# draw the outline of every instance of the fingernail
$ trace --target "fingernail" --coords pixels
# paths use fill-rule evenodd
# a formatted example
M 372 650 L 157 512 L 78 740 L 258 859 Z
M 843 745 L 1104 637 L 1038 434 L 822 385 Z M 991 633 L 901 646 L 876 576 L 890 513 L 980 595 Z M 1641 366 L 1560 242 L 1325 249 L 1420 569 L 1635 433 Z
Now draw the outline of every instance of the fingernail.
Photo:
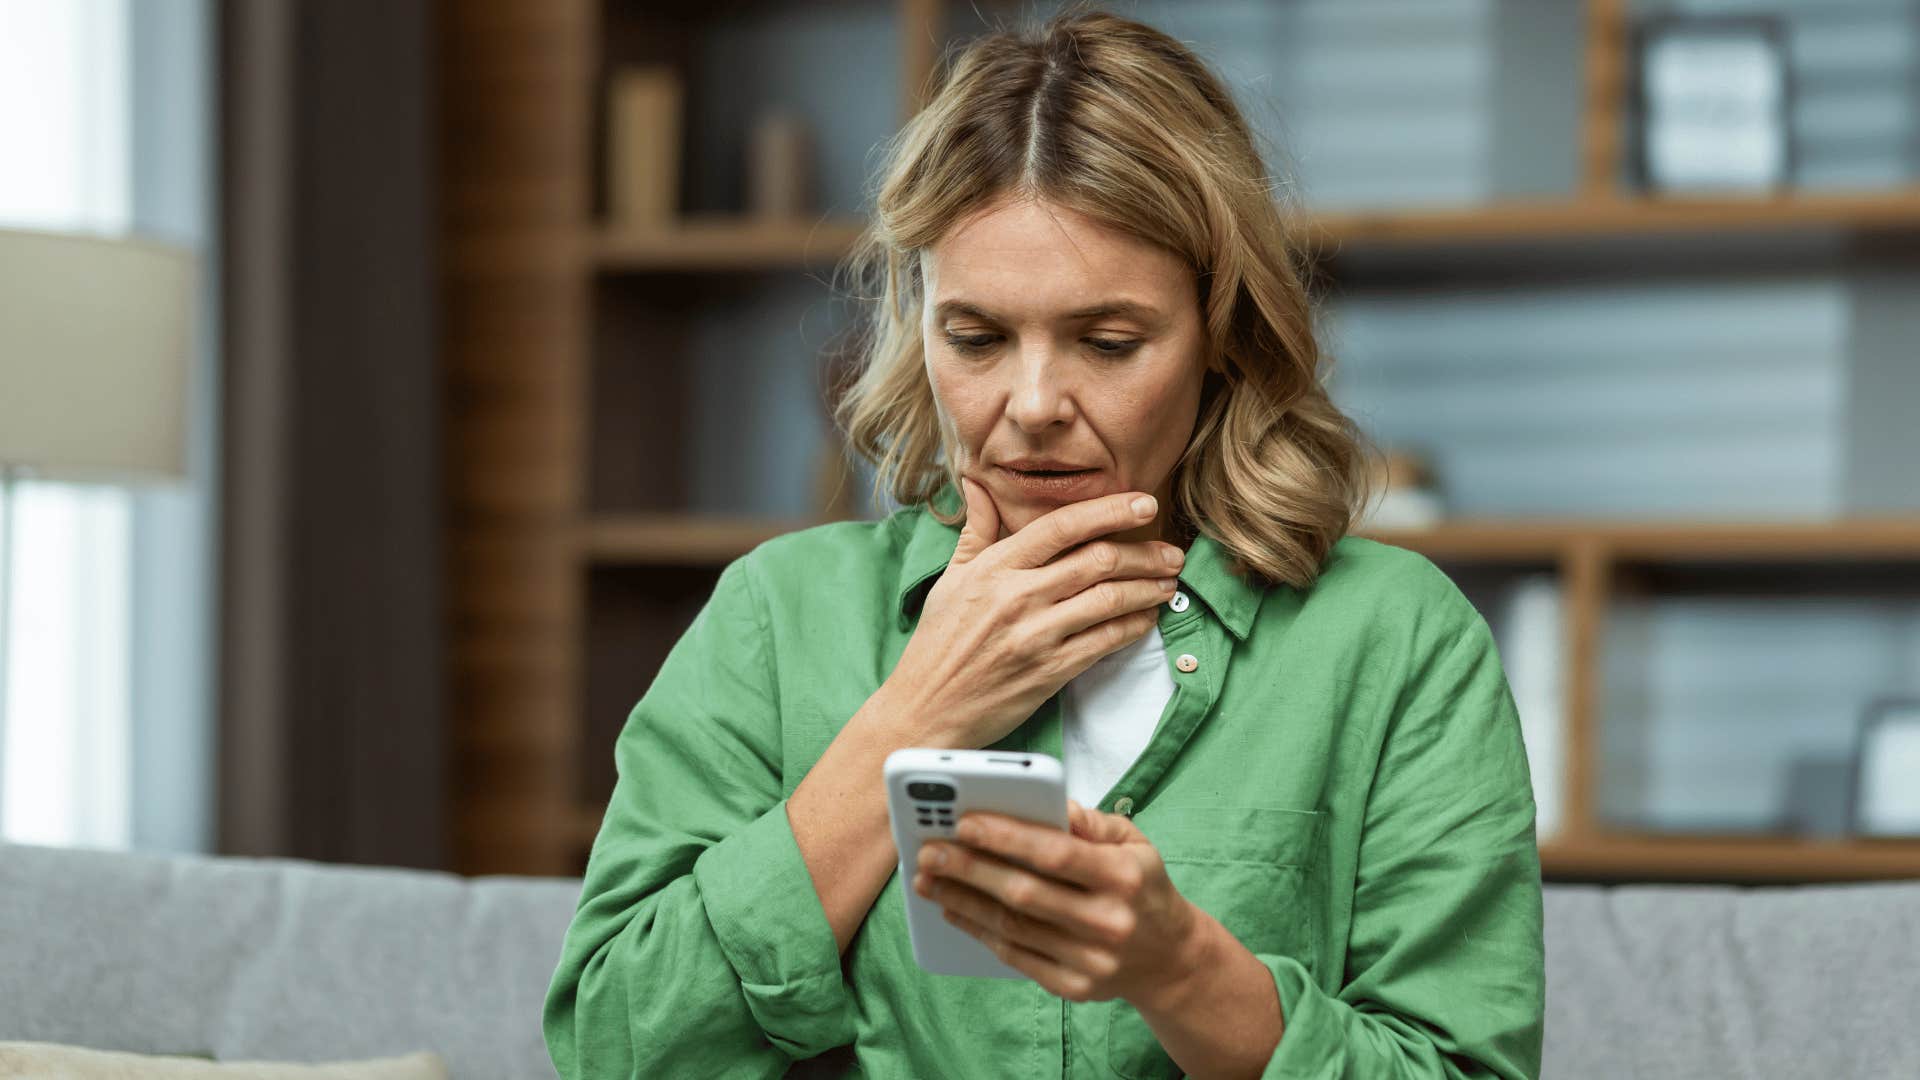
M 1146 516 L 1154 513 L 1157 505 L 1156 499 L 1149 495 L 1143 495 L 1132 501 L 1131 506 L 1137 515 Z
M 944 866 L 946 859 L 946 853 L 937 845 L 928 845 L 924 850 L 925 856 L 924 860 L 926 865 L 937 867 Z
M 1170 545 L 1162 546 L 1162 557 L 1165 564 L 1171 567 L 1180 567 L 1184 561 L 1184 552 L 1178 548 Z
M 1176 588 L 1177 582 L 1177 578 L 1166 578 L 1160 580 L 1160 586 L 1162 591 L 1171 592 Z

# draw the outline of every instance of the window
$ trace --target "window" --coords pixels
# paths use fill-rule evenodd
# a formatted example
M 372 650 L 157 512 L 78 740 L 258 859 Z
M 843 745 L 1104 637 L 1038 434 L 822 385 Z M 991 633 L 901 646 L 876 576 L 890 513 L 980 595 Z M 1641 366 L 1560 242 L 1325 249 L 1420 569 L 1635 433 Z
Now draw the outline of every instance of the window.
M 211 770 L 206 662 L 211 601 L 206 595 L 209 508 L 205 475 L 210 452 L 200 445 L 191 490 L 167 493 L 20 479 L 0 506 L 0 556 L 10 564 L 8 647 L 0 662 L 6 705 L 0 736 L 0 838 L 35 844 L 206 850 L 210 845 L 205 777 Z M 7 0 L 0 44 L 0 226 L 110 234 L 138 231 L 206 250 L 207 16 L 203 0 L 152 6 L 135 0 Z M 211 375 L 203 363 L 194 422 L 210 417 Z

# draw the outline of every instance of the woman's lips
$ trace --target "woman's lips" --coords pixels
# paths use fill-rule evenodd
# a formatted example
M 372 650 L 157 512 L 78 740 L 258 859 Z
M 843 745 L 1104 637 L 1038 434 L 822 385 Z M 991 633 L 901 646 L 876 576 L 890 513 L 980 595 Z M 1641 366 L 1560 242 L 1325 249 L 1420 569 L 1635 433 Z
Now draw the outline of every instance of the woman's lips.
M 1099 469 L 1084 469 L 1071 472 L 1025 471 L 1003 466 L 995 466 L 1019 492 L 1034 497 L 1064 500 L 1074 499 L 1097 483 L 1100 473 Z

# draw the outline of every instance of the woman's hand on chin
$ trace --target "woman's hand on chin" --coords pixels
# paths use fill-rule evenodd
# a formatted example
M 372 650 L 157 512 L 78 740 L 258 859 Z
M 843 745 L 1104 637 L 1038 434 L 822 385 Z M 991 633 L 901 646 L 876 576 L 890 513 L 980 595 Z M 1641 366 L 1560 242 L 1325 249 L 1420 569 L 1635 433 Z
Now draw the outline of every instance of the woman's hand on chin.
M 985 488 L 966 477 L 961 478 L 968 515 L 949 565 L 927 595 L 918 624 L 897 665 L 881 688 L 890 714 L 912 729 L 915 744 L 975 748 L 991 745 L 1014 729 L 1059 688 L 1102 657 L 1140 638 L 1156 624 L 1159 605 L 1172 595 L 1185 552 L 1165 542 L 1102 539 L 1154 520 L 1156 500 L 1142 491 L 1116 493 L 1055 508 L 1003 539 L 996 510 Z

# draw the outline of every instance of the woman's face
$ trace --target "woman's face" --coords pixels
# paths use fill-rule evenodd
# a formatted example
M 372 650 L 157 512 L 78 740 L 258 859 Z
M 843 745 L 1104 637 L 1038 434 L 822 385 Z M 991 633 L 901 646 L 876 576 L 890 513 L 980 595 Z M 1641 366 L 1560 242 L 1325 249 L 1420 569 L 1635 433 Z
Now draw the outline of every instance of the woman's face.
M 1193 272 L 1178 256 L 1053 204 L 1023 201 L 1002 205 L 962 222 L 921 256 L 924 287 L 923 340 L 932 390 L 961 445 L 951 448 L 957 471 L 985 486 L 1009 535 L 1059 505 L 1136 489 L 1154 494 L 1162 507 L 1154 523 L 1117 535 L 1120 539 L 1159 538 L 1168 511 L 1171 472 L 1193 431 L 1205 367 L 1205 340 Z

